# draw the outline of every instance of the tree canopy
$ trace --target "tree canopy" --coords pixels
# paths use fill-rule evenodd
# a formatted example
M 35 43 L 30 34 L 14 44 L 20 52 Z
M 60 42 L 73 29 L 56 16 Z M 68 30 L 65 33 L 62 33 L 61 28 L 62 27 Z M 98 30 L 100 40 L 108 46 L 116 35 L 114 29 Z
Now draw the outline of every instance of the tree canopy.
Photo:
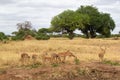
M 74 31 L 77 29 L 81 30 L 82 33 L 86 35 L 87 38 L 92 38 L 96 37 L 96 33 L 98 33 L 105 36 L 105 37 L 109 37 L 111 34 L 111 29 L 112 31 L 115 27 L 115 25 L 114 21 L 110 15 L 111 14 L 100 12 L 99 12 L 97 8 L 92 6 L 83 6 L 79 7 L 76 11 L 70 10 L 66 10 L 59 14 L 53 17 L 53 19 L 51 21 L 51 27 L 50 27 L 53 31 L 58 32 L 63 32 L 61 33 L 67 32 L 69 36 L 69 37 L 71 40 L 74 36 Z
M 78 12 L 80 14 L 87 14 L 89 16 L 90 20 L 90 21 L 89 25 L 86 25 L 86 27 L 83 31 L 81 28 L 81 31 L 88 37 L 94 38 L 95 36 L 96 38 L 96 33 L 98 33 L 104 35 L 105 37 L 109 37 L 111 33 L 111 29 L 112 31 L 115 27 L 115 24 L 113 20 L 110 16 L 110 14 L 106 13 L 99 12 L 97 8 L 92 6 L 82 6 L 75 11 Z M 89 37 L 89 32 L 90 32 L 90 36 Z
M 81 15 L 72 10 L 67 10 L 63 12 L 53 18 L 51 22 L 51 27 L 53 31 L 58 32 L 63 32 L 61 33 L 67 32 L 69 36 L 69 37 L 71 40 L 74 36 L 73 30 L 74 31 L 78 28 L 79 28 L 83 29 L 85 26 L 85 24 L 89 24 L 89 17 L 87 15 L 81 14 Z

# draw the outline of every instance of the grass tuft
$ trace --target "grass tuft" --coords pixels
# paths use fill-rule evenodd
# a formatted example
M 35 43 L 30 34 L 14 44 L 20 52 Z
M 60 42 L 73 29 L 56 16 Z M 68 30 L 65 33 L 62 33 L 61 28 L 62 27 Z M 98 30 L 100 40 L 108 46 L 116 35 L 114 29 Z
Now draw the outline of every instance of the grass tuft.
M 75 58 L 74 61 L 76 65 L 79 65 L 80 64 L 80 60 L 77 58 Z
M 106 59 L 101 62 L 104 64 L 109 64 L 113 66 L 120 66 L 120 63 L 115 61 L 107 60 Z
M 51 63 L 52 67 L 58 67 L 60 65 L 56 63 L 52 63 L 52 65 Z

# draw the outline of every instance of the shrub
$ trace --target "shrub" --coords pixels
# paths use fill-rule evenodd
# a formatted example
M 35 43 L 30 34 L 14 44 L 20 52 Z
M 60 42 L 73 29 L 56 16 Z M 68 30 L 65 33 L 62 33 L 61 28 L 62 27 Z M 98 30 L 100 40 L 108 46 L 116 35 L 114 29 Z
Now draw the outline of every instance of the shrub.
M 12 38 L 11 39 L 16 41 L 17 40 L 24 40 L 24 36 L 23 35 L 19 35 L 17 36 L 12 36 Z
M 6 40 L 10 39 L 2 32 L 0 32 L 0 41 Z
M 17 32 L 14 37 L 13 35 L 11 39 L 14 40 L 24 40 L 25 32 L 21 30 L 22 31 Z
M 12 39 L 13 40 L 24 40 L 25 36 L 30 35 L 31 35 L 33 38 L 36 34 L 37 33 L 32 30 L 26 29 L 28 30 L 19 30 L 18 32 L 14 32 L 12 33 L 16 36 L 12 36 L 11 40 Z
M 46 35 L 48 34 L 42 33 L 38 33 L 35 38 L 38 40 L 46 40 L 50 39 L 50 36 Z

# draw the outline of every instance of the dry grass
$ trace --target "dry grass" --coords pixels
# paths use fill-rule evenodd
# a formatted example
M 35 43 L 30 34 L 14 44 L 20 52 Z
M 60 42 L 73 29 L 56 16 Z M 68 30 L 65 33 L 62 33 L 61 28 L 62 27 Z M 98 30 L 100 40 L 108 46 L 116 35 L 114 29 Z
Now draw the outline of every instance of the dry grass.
M 67 50 L 69 50 L 75 54 L 80 60 L 86 61 L 90 61 L 99 60 L 98 54 L 100 51 L 100 50 L 99 46 L 102 45 L 106 45 L 108 47 L 106 51 L 105 58 L 109 59 L 110 60 L 119 60 L 120 58 L 120 40 L 114 40 L 98 39 L 88 39 L 76 38 L 72 40 L 69 40 L 65 38 L 53 38 L 49 40 L 46 40 L 42 41 L 44 40 L 37 41 L 39 40 L 19 41 L 12 41 L 7 44 L 4 44 L 0 43 L 0 65 L 2 68 L 3 64 L 16 64 L 14 63 L 18 64 L 20 58 L 20 54 L 24 52 L 28 53 L 29 55 L 33 54 L 37 54 L 39 55 L 45 51 L 47 51 L 49 53 L 54 53 L 52 52 L 56 53 L 63 52 Z M 69 58 L 69 60 L 73 60 L 71 59 Z

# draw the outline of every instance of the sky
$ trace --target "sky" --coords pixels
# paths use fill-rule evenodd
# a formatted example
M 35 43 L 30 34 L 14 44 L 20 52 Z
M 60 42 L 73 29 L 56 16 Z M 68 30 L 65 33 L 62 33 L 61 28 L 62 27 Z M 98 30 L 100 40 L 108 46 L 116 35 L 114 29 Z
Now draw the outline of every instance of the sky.
M 112 33 L 116 34 L 117 33 L 120 31 L 120 0 L 0 0 L 0 32 L 4 32 L 6 34 L 10 34 L 14 31 L 17 31 L 17 27 L 16 24 L 19 23 L 26 21 L 31 21 L 33 27 L 38 30 L 38 29 L 42 28 L 46 28 L 50 27 L 50 23 L 52 18 L 65 10 L 69 9 L 74 10 L 75 10 L 81 6 L 82 5 L 94 5 L 92 6 L 97 7 L 100 12 L 109 13 L 115 22 L 116 23 L 116 27 Z

